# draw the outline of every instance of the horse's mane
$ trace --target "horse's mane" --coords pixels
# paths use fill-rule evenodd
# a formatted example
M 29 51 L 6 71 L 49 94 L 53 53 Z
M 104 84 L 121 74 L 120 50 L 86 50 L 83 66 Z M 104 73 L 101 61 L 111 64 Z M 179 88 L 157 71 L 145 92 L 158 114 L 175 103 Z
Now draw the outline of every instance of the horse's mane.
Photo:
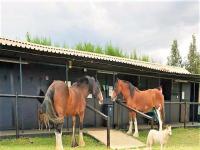
M 80 86 L 84 84 L 88 85 L 90 93 L 91 91 L 92 93 L 93 85 L 94 80 L 95 81 L 94 77 L 86 76 L 84 76 L 80 78 L 76 81 L 78 82 L 76 82 L 72 85 Z
M 123 80 L 123 81 L 129 85 L 129 88 L 131 96 L 133 96 L 135 92 L 135 90 L 139 91 L 140 90 L 131 83 L 131 82 Z

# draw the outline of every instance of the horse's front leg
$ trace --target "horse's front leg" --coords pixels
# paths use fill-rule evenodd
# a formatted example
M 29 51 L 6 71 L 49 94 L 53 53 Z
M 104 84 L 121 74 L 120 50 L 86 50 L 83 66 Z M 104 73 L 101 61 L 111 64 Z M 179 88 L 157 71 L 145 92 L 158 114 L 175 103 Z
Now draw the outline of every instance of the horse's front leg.
M 159 106 L 156 110 L 157 116 L 158 116 L 159 126 L 159 131 L 163 130 L 162 129 L 162 125 L 161 114 L 161 108 Z
M 55 135 L 56 137 L 56 150 L 65 150 L 63 149 L 62 140 L 62 128 L 63 124 L 60 124 L 56 125 Z
M 132 116 L 134 121 L 135 131 L 133 135 L 135 137 L 139 137 L 138 128 L 137 122 L 136 113 L 132 113 Z
M 161 144 L 161 146 L 160 150 L 163 150 L 163 144 Z
M 72 116 L 72 133 L 73 131 L 72 136 L 72 141 L 71 146 L 73 147 L 77 147 L 78 145 L 76 141 L 75 132 L 76 128 L 75 123 L 76 125 L 76 116 Z
M 132 134 L 132 130 L 133 126 L 132 115 L 130 111 L 129 113 L 129 128 L 127 132 L 128 135 L 131 135 Z
M 48 123 L 47 123 L 49 131 L 50 131 L 51 127 L 50 126 L 49 120 Z
M 83 139 L 83 125 L 84 113 L 80 115 L 79 116 L 80 121 L 79 126 L 79 146 L 85 146 L 85 143 Z
M 41 126 L 40 121 L 38 123 L 39 129 L 40 131 Z

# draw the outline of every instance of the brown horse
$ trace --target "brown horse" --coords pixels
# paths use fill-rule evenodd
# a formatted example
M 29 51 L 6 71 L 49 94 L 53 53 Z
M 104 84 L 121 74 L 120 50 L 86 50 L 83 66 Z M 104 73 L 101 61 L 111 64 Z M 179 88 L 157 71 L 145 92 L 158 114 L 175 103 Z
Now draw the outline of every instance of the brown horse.
M 152 108 L 156 109 L 157 114 L 159 123 L 159 130 L 162 130 L 162 121 L 164 121 L 164 97 L 162 93 L 162 89 L 161 88 L 157 89 L 150 89 L 143 91 L 141 91 L 130 83 L 130 82 L 118 79 L 116 83 L 115 82 L 115 87 L 112 95 L 111 98 L 114 101 L 117 97 L 119 93 L 123 93 L 122 94 L 127 105 L 128 106 L 135 109 L 145 113 L 149 112 Z M 134 120 L 135 130 L 133 136 L 137 137 L 139 136 L 138 131 L 136 115 L 136 113 L 132 111 L 130 111 L 129 114 L 129 129 L 127 133 L 128 134 L 132 134 L 132 120 Z M 162 115 L 162 119 L 161 121 L 161 117 Z
M 62 139 L 62 128 L 64 121 L 64 117 L 67 116 L 72 116 L 73 131 L 72 140 L 72 147 L 78 146 L 75 136 L 75 129 L 76 115 L 79 116 L 80 123 L 79 124 L 79 145 L 84 147 L 85 143 L 83 139 L 83 131 L 82 133 L 83 126 L 83 122 L 86 104 L 86 99 L 89 94 L 93 94 L 93 96 L 98 98 L 100 104 L 104 103 L 103 102 L 103 97 L 100 88 L 99 82 L 92 77 L 86 76 L 85 76 L 81 78 L 70 87 L 66 86 L 68 85 L 61 81 L 54 81 L 49 87 L 46 93 L 44 102 L 43 103 L 43 111 L 44 111 L 49 115 L 50 121 L 54 123 L 55 128 L 56 144 L 56 150 L 63 150 Z

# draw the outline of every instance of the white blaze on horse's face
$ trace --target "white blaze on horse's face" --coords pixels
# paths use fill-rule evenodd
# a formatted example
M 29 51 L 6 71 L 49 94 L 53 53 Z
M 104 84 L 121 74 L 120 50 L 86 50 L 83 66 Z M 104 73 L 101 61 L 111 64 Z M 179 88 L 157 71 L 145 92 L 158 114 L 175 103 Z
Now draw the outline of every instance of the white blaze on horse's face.
M 116 92 L 114 90 L 112 93 L 111 100 L 114 101 L 116 100 L 117 96 Z
M 103 104 L 103 96 L 101 92 L 99 92 L 98 97 L 100 106 L 101 105 Z

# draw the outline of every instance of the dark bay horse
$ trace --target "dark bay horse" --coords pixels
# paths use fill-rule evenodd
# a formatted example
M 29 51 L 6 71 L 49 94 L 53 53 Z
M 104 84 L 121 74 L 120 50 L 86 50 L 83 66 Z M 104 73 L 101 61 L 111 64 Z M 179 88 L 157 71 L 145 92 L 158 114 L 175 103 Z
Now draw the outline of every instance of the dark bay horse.
M 103 97 L 100 88 L 99 82 L 92 77 L 86 76 L 85 76 L 81 78 L 70 87 L 69 87 L 62 81 L 54 81 L 49 87 L 46 93 L 44 101 L 42 105 L 44 111 L 49 115 L 50 121 L 54 123 L 55 128 L 56 144 L 56 150 L 63 150 L 62 139 L 62 128 L 64 121 L 64 117 L 67 116 L 72 116 L 73 131 L 72 140 L 72 147 L 74 147 L 78 146 L 75 136 L 75 128 L 76 116 L 79 116 L 80 123 L 79 124 L 79 146 L 84 146 L 85 144 L 84 140 L 83 139 L 83 122 L 86 104 L 86 99 L 89 94 L 91 94 L 98 99 L 100 104 L 104 103 L 103 102 Z
M 122 94 L 127 105 L 128 106 L 135 109 L 145 113 L 149 112 L 152 108 L 156 109 L 157 114 L 159 123 L 159 130 L 162 130 L 162 121 L 164 121 L 164 97 L 162 93 L 162 89 L 161 88 L 157 89 L 150 89 L 143 91 L 141 91 L 130 83 L 130 82 L 118 79 L 116 83 L 115 84 L 114 90 L 112 95 L 111 98 L 114 101 L 120 92 Z M 134 120 L 135 130 L 133 136 L 137 137 L 139 136 L 138 131 L 136 115 L 136 113 L 132 111 L 130 111 L 129 114 L 129 129 L 127 133 L 128 134 L 132 134 L 132 124 L 133 124 L 132 120 Z M 161 117 L 162 115 L 162 119 Z

